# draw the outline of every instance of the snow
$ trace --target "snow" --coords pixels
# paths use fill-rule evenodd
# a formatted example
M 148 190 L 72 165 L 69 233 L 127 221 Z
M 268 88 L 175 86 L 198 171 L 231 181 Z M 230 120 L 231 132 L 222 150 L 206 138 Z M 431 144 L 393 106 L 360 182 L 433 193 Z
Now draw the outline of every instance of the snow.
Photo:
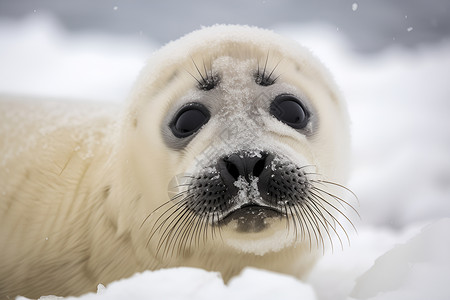
M 257 186 L 259 178 L 251 176 L 250 179 L 250 184 L 243 176 L 239 176 L 238 180 L 234 182 L 234 186 L 235 186 L 239 189 L 238 196 L 238 201 L 237 205 L 240 205 L 247 202 L 247 199 L 252 199 L 250 200 L 256 201 L 260 198 L 260 194 Z
M 450 240 L 447 235 L 450 229 L 450 219 L 446 218 L 426 227 L 416 236 L 403 245 L 398 246 L 388 252 L 377 259 L 374 266 L 361 276 L 358 279 L 352 295 L 355 299 L 371 299 L 375 300 L 402 299 L 448 299 L 450 292 L 450 287 L 448 284 L 450 265 Z
M 335 28 L 319 24 L 300 28 L 285 23 L 276 28 L 277 32 L 294 39 L 311 49 L 330 68 L 347 99 L 352 120 L 353 149 L 353 176 L 348 186 L 359 196 L 362 221 L 357 226 L 359 234 L 350 234 L 351 245 L 325 254 L 307 279 L 303 282 L 288 276 L 262 270 L 248 269 L 225 286 L 218 274 L 197 269 L 181 268 L 144 272 L 99 288 L 99 293 L 70 299 L 149 299 L 211 299 L 334 299 L 447 299 L 450 292 L 448 283 L 450 243 L 449 233 L 450 201 L 450 120 L 448 116 L 450 111 L 448 75 L 450 68 L 450 41 L 421 46 L 415 49 L 391 48 L 370 56 L 362 56 L 352 51 L 349 44 Z M 0 20 L 0 93 L 31 95 L 67 99 L 96 99 L 106 101 L 123 101 L 131 85 L 150 53 L 157 48 L 151 41 L 136 38 L 109 36 L 96 32 L 72 35 L 65 31 L 49 16 L 35 15 L 17 22 Z M 403 34 L 414 34 L 410 26 Z M 358 8 L 355 2 L 351 7 L 355 12 Z
M 226 286 L 218 273 L 210 272 L 199 269 L 183 267 L 156 271 L 152 272 L 148 271 L 135 275 L 130 278 L 112 283 L 105 289 L 99 288 L 97 293 L 90 293 L 77 298 L 69 297 L 63 299 L 100 300 L 129 299 L 189 299 L 208 300 L 213 298 L 218 300 L 237 299 L 255 300 L 266 299 L 296 299 L 313 300 L 317 299 L 313 290 L 310 286 L 287 275 L 264 272 L 249 267 L 241 274 L 239 278 L 233 279 Z M 57 297 L 46 298 L 40 300 L 53 300 L 62 299 Z M 255 286 L 255 282 L 264 283 Z M 27 299 L 18 296 L 18 300 Z M 251 285 L 254 289 L 248 289 Z M 294 295 L 291 291 L 296 291 Z
M 0 19 L 0 59 L 1 63 L 0 74 L 0 93 L 19 94 L 59 98 L 80 99 L 93 99 L 103 101 L 121 101 L 126 97 L 131 86 L 149 54 L 155 48 L 151 42 L 133 37 L 125 37 L 119 38 L 95 32 L 88 32 L 70 38 L 52 17 L 42 14 L 30 16 L 19 23 Z

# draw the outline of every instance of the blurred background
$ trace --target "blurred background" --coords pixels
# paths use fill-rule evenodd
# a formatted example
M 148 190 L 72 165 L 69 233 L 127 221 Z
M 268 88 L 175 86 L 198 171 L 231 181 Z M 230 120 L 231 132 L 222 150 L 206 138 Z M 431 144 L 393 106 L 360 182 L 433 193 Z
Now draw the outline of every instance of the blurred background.
M 182 1 L 58 0 L 9 1 L 0 0 L 0 95 L 23 95 L 44 98 L 120 102 L 124 100 L 140 69 L 153 51 L 168 42 L 201 27 L 218 23 L 245 24 L 269 28 L 310 48 L 330 69 L 347 100 L 352 121 L 353 153 L 352 179 L 348 185 L 359 197 L 361 218 L 358 238 L 352 238 L 353 247 L 341 261 L 349 273 L 359 274 L 370 266 L 376 258 L 397 243 L 404 241 L 423 226 L 450 215 L 450 26 L 450 0 L 423 1 L 419 0 L 338 1 L 334 0 L 308 1 L 283 0 L 215 1 L 198 0 Z M 333 266 L 338 260 L 334 257 L 321 263 L 311 279 L 316 286 L 327 285 L 327 277 L 332 283 L 335 278 L 329 271 L 342 268 Z M 337 295 L 340 291 L 330 290 Z
M 450 2 L 443 0 L 422 1 L 418 0 L 340 1 L 332 0 L 310 1 L 281 0 L 215 1 L 198 0 L 188 1 L 149 1 L 99 0 L 95 1 L 83 0 L 76 1 L 62 0 L 6 1 L 2 0 L 0 6 L 0 17 L 11 20 L 20 20 L 33 14 L 38 15 L 44 14 L 53 16 L 63 28 L 72 33 L 78 33 L 86 31 L 96 31 L 119 35 L 143 36 L 159 44 L 164 44 L 202 26 L 212 25 L 217 23 L 246 24 L 269 28 L 275 28 L 283 24 L 296 24 L 325 23 L 339 31 L 350 40 L 352 49 L 366 53 L 377 52 L 394 45 L 400 45 L 408 47 L 416 47 L 423 44 L 439 42 L 449 37 L 450 20 L 449 16 Z M 414 31 L 409 34 L 404 33 Z

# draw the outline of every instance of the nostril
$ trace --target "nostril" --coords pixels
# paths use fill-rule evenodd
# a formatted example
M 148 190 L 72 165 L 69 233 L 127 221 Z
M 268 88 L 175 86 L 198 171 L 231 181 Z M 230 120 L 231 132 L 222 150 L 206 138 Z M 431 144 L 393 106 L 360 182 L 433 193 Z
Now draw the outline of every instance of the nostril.
M 226 161 L 226 168 L 228 172 L 234 179 L 234 180 L 238 180 L 240 173 L 239 175 L 239 171 L 235 164 L 229 161 Z
M 263 171 L 266 164 L 266 156 L 264 156 L 256 162 L 253 168 L 252 175 L 255 177 L 259 177 Z
M 241 175 L 247 182 L 251 182 L 253 179 L 251 178 L 259 178 L 262 174 L 266 173 L 265 170 L 267 165 L 271 160 L 271 156 L 267 153 L 263 152 L 256 155 L 252 155 L 248 153 L 244 152 L 240 152 L 229 155 L 231 156 L 222 158 L 219 163 L 219 167 L 221 174 L 222 178 L 230 185 L 234 185 L 235 182 L 238 181 Z

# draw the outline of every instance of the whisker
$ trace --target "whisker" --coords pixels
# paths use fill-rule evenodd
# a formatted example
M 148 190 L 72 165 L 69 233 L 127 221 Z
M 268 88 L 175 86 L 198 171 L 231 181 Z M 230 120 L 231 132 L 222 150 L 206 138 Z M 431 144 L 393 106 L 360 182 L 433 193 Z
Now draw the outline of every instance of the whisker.
M 147 246 L 155 234 L 161 230 L 168 220 L 170 220 L 174 214 L 175 215 L 181 208 L 182 212 L 187 206 L 189 204 L 185 201 L 181 201 L 173 205 L 162 214 L 161 214 L 155 222 L 150 231 L 151 234 L 147 242 Z M 175 208 L 167 217 L 160 222 L 161 218 L 165 215 L 174 208 Z M 175 220 L 173 218 L 172 222 Z
M 343 231 L 345 234 L 350 246 L 350 239 L 348 234 L 344 227 L 339 220 L 324 207 L 320 202 L 323 202 L 327 204 L 332 207 L 347 219 L 352 226 L 354 227 L 353 223 L 338 209 L 323 198 L 316 194 L 312 192 L 311 191 L 311 195 L 315 198 L 317 202 L 316 203 L 321 206 L 334 221 L 335 222 L 336 222 Z
M 151 213 L 147 215 L 141 224 L 139 228 L 140 229 L 141 229 L 145 222 L 157 211 L 163 207 L 171 203 L 173 204 L 172 198 L 171 200 L 170 198 L 170 200 L 165 202 L 152 211 Z M 174 205 L 178 204 L 176 203 L 174 204 Z M 169 209 L 170 211 L 170 208 Z
M 314 200 L 309 198 L 310 201 L 308 203 L 312 205 L 312 208 L 321 216 L 321 220 L 319 217 L 318 219 L 321 224 L 325 230 L 329 239 L 332 250 L 333 253 L 334 251 L 334 246 L 332 238 L 329 231 L 330 223 L 317 206 Z M 343 250 L 343 245 L 338 233 L 337 232 L 333 227 L 332 225 L 331 227 L 336 234 L 340 242 L 342 248 Z
M 265 74 L 267 66 L 269 56 L 269 52 L 268 50 L 265 62 L 263 71 L 262 76 L 263 79 L 265 76 Z
M 180 221 L 180 217 L 181 215 L 181 219 L 188 211 L 189 213 L 189 209 L 186 204 L 187 203 L 183 203 L 183 205 L 181 205 L 167 218 L 161 223 L 162 227 L 168 220 L 170 220 L 172 216 L 176 213 L 178 214 L 172 219 L 168 225 L 164 230 L 161 235 L 161 236 L 157 245 L 157 254 L 161 248 L 166 241 L 169 237 L 171 233 L 174 229 L 174 226 L 170 226 L 175 222 L 175 226 Z M 167 248 L 167 244 L 166 242 L 166 246 Z
M 173 205 L 176 205 L 185 200 L 185 199 L 179 200 L 181 201 L 176 202 L 174 201 L 181 197 L 193 190 L 191 189 L 187 189 L 187 190 L 179 192 L 167 201 L 162 204 L 155 209 L 149 214 L 146 217 L 141 224 L 139 228 L 140 229 L 141 229 L 145 222 L 154 214 L 160 209 L 165 206 L 171 203 L 176 203 Z M 178 185 L 174 188 L 177 188 L 181 186 L 183 186 L 182 185 Z M 163 216 L 161 215 L 155 223 Z M 187 185 L 183 185 L 184 186 L 190 186 L 190 184 L 185 184 Z M 171 208 L 167 209 L 170 210 Z
M 323 218 L 327 224 L 327 229 L 331 227 L 332 231 L 333 230 L 337 237 L 340 243 L 342 251 L 343 249 L 343 243 L 341 238 L 335 227 L 336 227 L 336 220 L 337 220 L 324 206 L 317 202 L 318 201 L 312 198 L 309 198 L 311 202 L 317 210 L 318 212 L 319 210 L 323 217 Z M 331 218 L 331 219 L 333 222 L 333 224 L 331 224 L 329 220 L 324 216 L 320 210 L 321 207 Z M 332 248 L 334 247 L 333 246 L 332 242 L 331 241 Z M 340 227 L 342 228 L 342 224 Z M 344 228 L 344 232 L 346 232 Z M 330 236 L 330 242 L 331 240 L 331 238 Z M 333 250 L 335 249 L 332 249 L 332 252 Z
M 293 205 L 294 211 L 297 217 L 298 223 L 300 224 L 301 234 L 301 240 L 304 240 L 305 238 L 305 231 L 306 231 L 304 226 L 305 226 L 304 222 L 304 218 L 303 218 L 298 210 L 299 203 L 294 203 Z
M 187 220 L 189 220 L 192 216 L 192 212 L 187 208 L 186 208 L 182 215 L 178 218 L 177 223 L 172 226 L 163 242 L 164 244 L 164 255 L 167 256 L 170 250 L 170 256 L 174 255 L 175 250 L 178 240 L 179 235 L 182 229 L 185 225 Z M 178 250 L 179 252 L 179 247 Z
M 186 212 L 181 215 L 180 219 L 171 227 L 176 230 L 172 234 L 172 228 L 170 232 L 171 238 L 166 243 L 166 248 L 171 248 L 172 243 L 173 243 L 172 252 L 172 256 L 179 236 L 183 229 L 189 221 L 191 218 L 195 218 L 195 214 L 192 211 L 187 205 L 186 208 Z M 180 248 L 180 243 L 178 248 L 179 250 Z M 183 220 L 179 223 L 177 223 L 181 220 Z
M 194 244 L 197 248 L 200 244 L 200 238 L 202 227 L 202 223 L 204 216 L 204 209 L 197 217 L 197 221 L 195 225 L 193 233 L 191 237 L 194 238 Z M 192 239 L 191 239 L 190 244 L 192 241 Z
M 203 67 L 205 72 L 205 74 L 207 81 L 209 78 L 208 73 L 206 67 L 206 65 L 204 61 L 204 58 L 202 58 Z
M 203 243 L 207 243 L 206 242 L 208 239 L 208 229 L 210 228 L 209 223 L 211 215 L 211 208 L 209 208 L 208 213 L 207 211 L 206 218 L 204 224 L 204 230 Z
M 281 74 L 277 76 L 270 82 L 269 86 L 270 85 L 271 85 L 275 83 L 281 76 Z
M 353 196 L 358 202 L 359 204 L 359 200 L 357 196 L 352 190 L 345 186 L 337 183 L 335 182 L 328 181 L 324 180 L 316 180 L 316 182 L 320 182 L 330 184 L 337 186 L 346 190 L 353 195 Z
M 272 70 L 267 77 L 270 78 L 271 78 L 272 75 L 277 68 L 280 63 L 281 63 L 282 59 L 281 58 Z M 273 80 L 272 81 L 270 84 L 276 83 L 274 82 L 277 81 L 275 80 L 280 76 L 276 77 L 277 78 Z
M 299 210 L 300 208 L 302 212 L 301 214 L 304 221 L 305 219 L 305 225 L 308 233 L 310 249 L 310 253 L 312 250 L 312 237 L 310 227 L 311 226 L 313 226 L 307 214 L 303 205 L 304 204 L 302 204 L 298 206 Z M 314 235 L 316 235 L 314 230 Z M 308 226 L 308 222 L 309 224 L 310 226 Z M 316 239 L 317 241 L 317 236 Z
M 219 234 L 219 236 L 222 242 L 223 242 L 223 239 L 221 231 L 221 227 L 219 226 L 217 226 L 217 230 Z M 220 216 L 218 211 L 217 213 L 216 211 L 217 219 L 217 223 L 218 225 L 218 221 L 221 219 L 219 218 L 223 218 L 223 213 L 220 213 Z
M 343 203 L 345 204 L 355 212 L 361 220 L 361 217 L 358 211 L 349 203 L 340 197 L 337 196 L 315 186 L 314 187 L 315 189 L 321 192 L 323 192 L 327 194 L 337 200 L 339 200 L 338 201 L 345 210 L 345 207 L 341 204 Z M 318 180 L 320 181 L 311 180 L 311 182 L 324 183 L 333 184 L 336 186 L 341 187 L 348 191 L 354 196 L 357 201 L 359 201 L 356 195 L 349 189 L 343 186 L 336 183 L 325 181 Z
M 287 217 L 286 221 L 286 225 L 287 235 L 290 231 L 290 227 L 289 220 Z M 285 215 L 288 216 L 287 205 L 285 202 L 282 209 L 284 208 L 285 210 Z M 278 198 L 277 201 L 278 203 Z
M 323 193 L 335 199 L 339 203 L 340 203 L 343 208 L 346 209 L 342 204 L 341 202 L 343 202 L 346 204 L 360 217 L 360 216 L 356 209 L 344 200 L 339 197 L 321 189 L 316 187 L 317 186 L 313 186 L 313 190 L 317 190 L 319 193 Z M 338 209 L 333 206 L 333 208 L 334 208 L 338 211 L 351 223 L 355 230 L 356 231 L 357 231 L 356 228 L 346 215 Z M 331 204 L 328 205 L 332 206 Z
M 315 214 L 309 206 L 307 201 L 306 200 L 304 204 L 308 211 L 308 215 L 309 215 L 314 224 L 313 229 L 314 233 L 318 232 L 315 234 L 316 238 L 316 245 L 318 249 L 319 247 L 319 242 L 321 242 L 323 246 L 324 244 L 324 242 L 322 234 L 320 230 L 320 227 L 317 221 L 316 215 Z M 320 240 L 318 239 L 319 237 L 320 239 Z
M 160 215 L 156 220 L 150 231 L 151 232 L 153 232 L 152 237 L 155 231 L 159 230 L 160 226 L 164 226 L 163 225 L 169 217 L 170 218 L 178 209 L 178 208 L 165 220 L 155 229 L 155 228 L 163 216 L 167 214 L 170 210 L 177 206 L 182 206 L 187 204 L 185 203 L 180 203 L 184 201 L 182 200 L 176 203 L 175 203 Z M 152 213 L 153 215 L 153 212 Z
M 189 71 L 185 69 L 185 71 L 189 74 L 196 80 L 200 87 L 201 85 L 202 87 L 202 82 Z
M 298 238 L 298 229 L 297 227 L 295 218 L 292 218 L 293 225 L 294 229 L 294 233 L 297 241 Z M 292 207 L 292 205 L 285 205 L 285 207 L 289 207 L 290 215 L 291 215 L 293 216 Z M 286 213 L 286 218 L 289 220 L 286 222 L 290 222 L 288 221 L 290 220 L 288 216 L 289 216 L 289 214 Z M 287 209 L 286 210 L 287 212 Z M 288 232 L 289 234 L 289 231 Z
M 194 226 L 194 224 L 198 217 L 195 213 L 192 213 L 192 214 L 188 221 L 184 227 L 182 233 L 180 237 L 180 243 L 179 248 L 183 247 L 184 250 L 182 251 L 186 252 L 187 244 L 187 240 L 188 240 L 190 236 L 192 240 L 192 236 L 191 233 Z M 189 243 L 189 248 L 191 248 L 191 243 Z
M 172 228 L 169 233 L 172 237 L 168 243 L 166 241 L 166 248 L 170 248 L 172 243 L 172 241 L 174 241 L 172 251 L 172 256 L 176 245 L 176 241 L 178 241 L 178 238 L 180 234 L 183 230 L 185 226 L 189 226 L 189 223 L 191 219 L 195 219 L 196 217 L 194 212 L 201 203 L 200 202 L 196 202 L 195 206 L 191 206 L 193 196 L 190 198 L 191 202 L 187 202 L 185 208 L 186 208 L 186 212 L 181 215 L 180 219 L 182 219 L 182 222 L 178 224 L 178 220 L 172 227 Z M 179 249 L 181 249 L 182 244 L 179 244 L 178 250 Z M 172 231 L 175 230 L 175 232 Z M 185 247 L 184 250 L 185 252 Z
M 258 76 L 260 73 L 260 69 L 259 58 L 257 58 L 257 72 Z
M 203 82 L 206 82 L 206 80 L 203 76 L 197 65 L 192 57 L 191 58 L 191 59 L 195 67 Z
M 210 61 L 210 69 L 209 67 L 210 71 L 210 75 L 212 79 L 214 78 L 213 75 L 212 62 L 212 58 Z

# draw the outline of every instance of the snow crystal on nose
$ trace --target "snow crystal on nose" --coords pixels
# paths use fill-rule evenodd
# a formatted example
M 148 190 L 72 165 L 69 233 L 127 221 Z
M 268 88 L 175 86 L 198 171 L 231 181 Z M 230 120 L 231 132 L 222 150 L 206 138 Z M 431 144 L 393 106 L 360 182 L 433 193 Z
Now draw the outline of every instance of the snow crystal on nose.
M 258 182 L 259 178 L 254 176 L 250 176 L 250 182 L 247 181 L 244 176 L 240 176 L 237 178 L 239 179 L 234 182 L 234 186 L 236 186 L 239 190 L 238 189 L 237 200 L 237 204 L 243 204 L 260 200 L 261 196 L 258 189 Z

